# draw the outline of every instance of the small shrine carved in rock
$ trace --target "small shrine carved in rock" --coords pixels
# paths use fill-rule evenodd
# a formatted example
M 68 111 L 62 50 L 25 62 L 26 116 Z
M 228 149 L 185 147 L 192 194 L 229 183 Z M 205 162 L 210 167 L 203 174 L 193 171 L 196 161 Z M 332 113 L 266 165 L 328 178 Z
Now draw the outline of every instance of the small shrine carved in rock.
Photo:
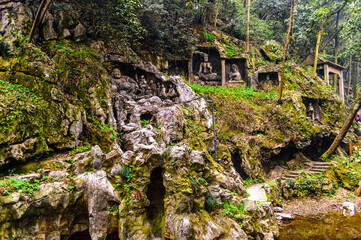
M 306 97 L 302 97 L 302 100 L 305 106 L 306 111 L 305 113 L 308 118 L 310 118 L 313 124 L 320 123 L 322 122 L 321 114 L 320 101 L 319 99 L 315 99 Z
M 277 71 L 271 71 L 269 72 L 260 72 L 256 73 L 253 77 L 254 84 L 253 84 L 255 88 L 263 90 L 271 90 L 279 87 L 279 81 L 280 83 L 279 76 L 279 75 Z

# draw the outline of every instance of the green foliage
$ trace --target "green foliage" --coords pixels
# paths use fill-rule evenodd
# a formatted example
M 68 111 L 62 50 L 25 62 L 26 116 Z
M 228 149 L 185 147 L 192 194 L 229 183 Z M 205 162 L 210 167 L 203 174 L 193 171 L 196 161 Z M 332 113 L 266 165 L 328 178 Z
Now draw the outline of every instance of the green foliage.
M 243 185 L 246 189 L 247 188 L 252 185 L 257 183 L 261 183 L 264 182 L 262 176 L 259 175 L 258 177 L 253 179 L 251 178 L 247 178 L 247 179 L 243 181 Z
M 112 203 L 109 207 L 109 212 L 110 212 L 116 215 L 117 217 L 119 214 L 119 205 L 115 203 Z
M 196 37 L 194 30 L 190 28 L 190 25 L 192 16 L 191 11 L 186 10 L 185 1 L 157 0 L 153 1 L 149 0 L 142 1 L 143 7 L 139 10 L 138 15 L 143 27 L 147 31 L 144 35 L 144 41 L 148 47 L 152 48 L 159 55 L 174 58 L 180 58 L 184 59 L 188 57 L 195 43 Z
M 219 207 L 220 204 L 219 204 L 215 198 L 208 193 L 208 195 L 205 200 L 205 208 L 208 212 L 212 212 Z
M 295 180 L 293 179 L 285 179 L 285 182 L 292 188 L 293 188 L 295 184 Z
M 207 33 L 203 31 L 201 31 L 201 35 L 205 40 L 209 42 L 213 42 L 215 39 L 215 35 L 214 37 L 213 33 L 209 32 Z
M 91 149 L 92 146 L 81 146 L 77 148 L 70 151 L 69 150 L 69 154 L 73 154 L 80 153 L 87 151 L 90 149 Z
M 278 94 L 274 91 L 267 92 L 263 92 L 255 91 L 256 90 L 251 88 L 245 87 L 238 87 L 234 88 L 217 86 L 202 86 L 198 84 L 190 84 L 191 87 L 195 92 L 205 94 L 212 94 L 217 93 L 222 95 L 225 96 L 238 99 L 244 99 L 242 98 L 249 99 L 259 98 L 266 99 L 273 99 L 275 100 Z
M 68 190 L 67 188 L 68 192 L 73 193 L 75 192 L 76 188 L 76 187 L 75 183 L 71 183 L 73 184 L 69 185 Z
M 3 108 L 7 109 L 7 113 L 5 117 L 0 120 L 0 125 L 6 125 L 13 121 L 23 116 L 25 112 L 29 112 L 34 113 L 36 109 L 40 108 L 41 109 L 45 109 L 48 105 L 43 98 L 38 96 L 27 88 L 22 85 L 18 84 L 13 84 L 6 81 L 0 80 L 0 104 Z
M 142 119 L 141 122 L 142 127 L 143 127 L 149 124 L 150 122 L 150 120 L 148 119 Z
M 230 27 L 226 28 L 233 30 L 228 33 L 242 40 L 246 40 L 247 24 L 247 14 L 242 2 L 240 1 L 232 0 L 230 1 L 226 1 L 222 2 L 219 13 L 219 18 L 224 22 L 229 23 Z M 268 21 L 262 20 L 254 13 L 257 9 L 252 8 L 251 10 L 250 31 L 250 35 L 251 39 L 269 40 L 274 38 L 274 32 L 271 25 Z M 253 5 L 253 1 L 252 3 L 251 7 Z M 265 11 L 268 12 L 268 9 Z
M 287 182 L 290 186 L 292 188 L 298 190 L 294 192 L 298 197 L 303 197 L 315 195 L 318 195 L 324 192 L 327 194 L 331 194 L 335 193 L 333 189 L 328 190 L 327 192 L 323 191 L 323 186 L 325 185 L 329 185 L 330 181 L 325 177 L 325 173 L 309 173 L 304 171 L 299 174 L 294 181 L 292 181 L 288 180 Z
M 21 193 L 27 194 L 32 196 L 34 192 L 35 191 L 39 190 L 39 180 L 35 179 L 32 183 L 27 180 L 22 181 L 16 178 L 5 178 L 7 179 L 0 180 L 0 195 L 6 195 L 10 194 L 10 192 L 17 190 L 21 190 Z
M 224 201 L 223 203 L 222 201 L 223 211 L 224 209 L 224 214 L 229 217 L 233 218 L 237 220 L 242 220 L 242 215 L 246 213 L 246 211 L 244 207 L 244 204 L 242 203 L 239 205 L 238 206 L 230 202 L 226 201 Z
M 228 57 L 232 57 L 238 54 L 236 51 L 235 47 L 233 46 L 227 46 L 226 49 L 227 55 Z
M 120 175 L 122 179 L 128 181 L 126 182 L 130 182 L 131 180 L 135 175 L 133 173 L 133 168 L 131 166 L 127 165 L 123 165 L 120 170 Z
M 203 178 L 198 178 L 198 181 L 205 186 L 207 186 L 209 183 Z
M 106 1 L 94 0 L 89 2 L 88 0 L 78 0 L 77 3 L 81 6 L 80 11 L 81 21 L 87 29 L 88 34 L 94 39 L 101 39 L 115 42 L 123 46 L 128 46 L 132 43 L 134 44 L 140 39 L 143 29 L 136 14 L 138 10 L 142 7 L 141 1 L 137 0 L 110 0 Z
M 351 55 L 355 55 L 355 57 L 360 57 L 361 43 L 361 5 L 359 1 L 357 4 L 355 4 L 351 5 L 351 8 L 352 14 L 350 18 L 343 26 L 343 28 L 341 32 L 341 38 L 344 42 L 348 43 L 343 46 L 341 54 L 342 57 L 346 57 Z
M 74 164 L 75 162 L 76 161 L 72 158 L 70 158 L 66 160 L 65 161 L 71 164 Z
M 118 132 L 114 129 L 111 123 L 106 124 L 99 121 L 95 121 L 97 122 L 93 122 L 92 124 L 95 128 L 96 129 L 101 133 L 99 134 L 106 135 L 111 134 L 110 140 L 111 139 L 113 142 L 119 136 Z

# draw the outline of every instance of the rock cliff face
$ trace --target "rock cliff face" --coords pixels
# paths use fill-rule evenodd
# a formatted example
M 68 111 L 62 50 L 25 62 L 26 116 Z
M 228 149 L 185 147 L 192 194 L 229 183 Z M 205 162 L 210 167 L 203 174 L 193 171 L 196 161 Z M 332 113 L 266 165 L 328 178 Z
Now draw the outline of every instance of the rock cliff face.
M 0 110 L 0 169 L 3 174 L 0 180 L 0 239 L 220 239 L 246 239 L 250 237 L 270 239 L 279 235 L 271 204 L 244 204 L 246 194 L 240 177 L 234 168 L 227 147 L 220 148 L 221 165 L 216 163 L 201 138 L 210 138 L 212 122 L 206 101 L 198 97 L 180 77 L 165 78 L 150 62 L 134 61 L 116 54 L 108 55 L 101 42 L 95 43 L 90 47 L 77 45 L 69 41 L 55 41 L 66 38 L 77 41 L 85 34 L 81 24 L 71 26 L 62 12 L 52 15 L 47 13 L 41 33 L 44 40 L 53 40 L 40 47 L 26 43 L 24 26 L 29 25 L 34 15 L 25 1 L 2 2 L 0 9 L 3 53 L 0 62 L 1 101 Z M 127 76 L 115 69 L 128 70 Z
M 41 44 L 28 44 L 26 37 L 35 14 L 34 1 L 0 1 L 1 35 L 0 48 L 0 239 L 135 239 L 273 239 L 279 235 L 273 211 L 275 196 L 280 197 L 279 189 L 263 184 L 269 198 L 259 201 L 248 197 L 243 185 L 247 177 L 262 179 L 262 174 L 270 173 L 282 163 L 298 165 L 302 162 L 298 156 L 309 157 L 305 152 L 317 152 L 314 147 L 323 148 L 323 141 L 331 139 L 344 118 L 342 103 L 318 80 L 311 79 L 295 66 L 290 68 L 283 104 L 278 106 L 272 98 L 272 92 L 258 92 L 252 96 L 251 89 L 241 88 L 211 92 L 216 107 L 220 145 L 216 145 L 219 164 L 214 161 L 215 148 L 212 130 L 212 121 L 207 101 L 188 86 L 180 76 L 167 77 L 152 64 L 129 49 L 126 54 L 108 50 L 103 42 L 87 40 L 87 45 L 81 43 L 87 33 L 79 18 L 74 1 L 64 1 L 67 11 L 62 9 L 47 11 L 36 37 L 45 41 Z M 317 107 L 319 122 L 314 123 L 305 114 L 308 103 Z M 252 52 L 252 73 L 260 69 L 256 53 Z M 232 91 L 227 96 L 221 92 Z M 210 94 L 202 89 L 199 93 Z

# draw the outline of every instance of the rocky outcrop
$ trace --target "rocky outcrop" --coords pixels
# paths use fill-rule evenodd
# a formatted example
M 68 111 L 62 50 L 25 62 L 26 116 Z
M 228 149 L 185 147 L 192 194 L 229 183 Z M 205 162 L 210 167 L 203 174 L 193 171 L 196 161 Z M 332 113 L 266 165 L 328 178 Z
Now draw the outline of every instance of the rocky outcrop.
M 231 176 L 203 154 L 203 153 L 182 145 L 172 147 L 162 152 L 153 150 L 147 154 L 142 150 L 124 153 L 117 147 L 106 155 L 95 145 L 90 151 L 73 156 L 64 155 L 43 163 L 38 174 L 25 175 L 17 177 L 8 177 L 1 179 L 0 191 L 2 195 L 0 199 L 1 226 L 0 237 L 6 239 L 28 239 L 43 238 L 60 239 L 88 231 L 92 239 L 105 239 L 107 235 L 116 232 L 119 223 L 119 239 L 147 239 L 151 237 L 166 237 L 172 239 L 213 239 L 221 236 L 226 239 L 247 239 L 247 234 L 266 236 L 270 232 L 277 234 L 271 206 L 265 205 L 257 210 L 246 207 L 247 212 L 242 212 L 242 221 L 225 216 L 221 207 L 215 212 L 210 212 L 204 208 L 208 197 L 215 197 L 220 204 L 225 202 L 238 205 L 242 202 L 244 191 L 242 185 L 236 183 Z M 15 182 L 14 178 L 24 183 L 29 183 L 29 188 L 33 187 L 34 191 L 30 193 L 23 189 L 13 188 L 11 184 L 4 188 L 3 182 Z M 251 219 L 259 219 L 262 229 L 256 231 L 252 226 Z M 127 173 L 123 170 L 128 167 L 132 169 Z

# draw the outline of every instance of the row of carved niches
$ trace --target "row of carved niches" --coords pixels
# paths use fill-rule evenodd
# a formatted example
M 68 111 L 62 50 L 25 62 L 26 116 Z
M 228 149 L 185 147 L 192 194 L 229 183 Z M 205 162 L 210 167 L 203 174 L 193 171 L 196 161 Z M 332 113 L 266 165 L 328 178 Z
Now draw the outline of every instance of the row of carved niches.
M 143 71 L 135 69 L 134 71 L 124 70 L 124 72 L 128 72 L 126 76 L 121 69 L 116 67 L 112 71 L 110 75 L 110 81 L 113 93 L 117 93 L 131 97 L 137 99 L 145 98 L 149 98 L 154 96 L 158 96 L 162 99 L 168 99 L 175 100 L 177 96 L 174 84 L 170 82 L 163 81 L 154 77 L 153 75 Z
M 255 76 L 254 80 L 256 84 L 256 88 L 259 89 L 266 91 L 273 90 L 279 87 L 279 76 L 278 72 L 260 72 Z
M 322 104 L 321 101 L 322 100 L 305 97 L 302 97 L 302 101 L 305 106 L 306 116 L 311 119 L 312 123 L 316 124 L 318 123 L 322 123 L 321 113 L 321 109 L 320 105 Z
M 221 59 L 218 50 L 209 48 L 211 49 L 201 49 L 197 51 L 193 54 L 193 73 L 195 82 L 198 82 L 202 84 L 209 85 L 221 85 L 222 76 L 221 73 L 222 72 L 221 65 Z

